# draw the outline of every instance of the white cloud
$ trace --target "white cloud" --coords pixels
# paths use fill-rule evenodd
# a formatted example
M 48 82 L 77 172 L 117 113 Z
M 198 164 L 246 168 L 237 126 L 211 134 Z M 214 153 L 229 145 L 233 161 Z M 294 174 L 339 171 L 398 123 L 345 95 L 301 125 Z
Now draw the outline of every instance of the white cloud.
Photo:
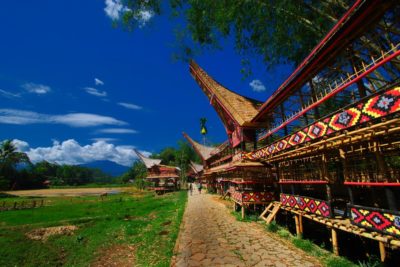
M 134 104 L 121 102 L 119 103 L 117 104 L 121 106 L 122 106 L 128 109 L 138 110 L 142 109 L 142 107 Z
M 95 96 L 101 97 L 105 97 L 107 96 L 107 92 L 105 91 L 101 91 L 91 87 L 87 87 L 86 86 L 85 91 L 88 93 Z
M 26 142 L 21 140 L 15 139 L 12 142 L 15 146 L 17 150 L 21 152 L 25 152 L 29 150 L 29 144 Z
M 105 4 L 106 6 L 104 10 L 107 16 L 111 18 L 113 20 L 118 20 L 120 19 L 122 14 L 127 11 L 131 11 L 130 9 L 121 2 L 121 0 L 105 0 Z M 134 12 L 135 13 L 133 17 L 138 22 L 139 28 L 141 28 L 145 26 L 151 19 L 154 15 L 154 13 L 150 10 L 146 9 L 143 7 Z
M 139 132 L 137 131 L 132 129 L 120 128 L 109 128 L 107 129 L 101 129 L 97 131 L 97 133 L 101 133 L 118 134 L 134 134 Z
M 25 89 L 27 91 L 31 93 L 42 94 L 50 93 L 51 89 L 49 86 L 41 84 L 31 83 L 26 83 L 21 86 L 21 87 Z
M 108 160 L 124 166 L 131 166 L 132 164 L 137 158 L 136 154 L 133 146 L 118 146 L 102 141 L 97 141 L 88 145 L 80 145 L 75 139 L 69 139 L 62 142 L 55 141 L 50 147 L 43 147 L 31 148 L 27 142 L 18 139 L 14 139 L 13 142 L 20 151 L 25 152 L 33 163 L 39 162 L 45 160 L 52 163 L 76 165 L 102 160 Z M 144 151 L 142 153 L 148 153 L 150 152 Z
M 118 120 L 112 117 L 99 115 L 95 114 L 85 113 L 71 113 L 67 114 L 57 115 L 44 114 L 31 111 L 27 111 L 14 109 L 0 109 L 0 123 L 7 124 L 15 124 L 19 125 L 32 124 L 36 124 L 40 123 L 45 124 L 62 124 L 74 127 L 86 127 L 106 125 L 127 125 L 127 123 L 123 121 Z
M 252 91 L 258 92 L 262 92 L 266 90 L 266 88 L 262 82 L 260 80 L 256 79 L 252 81 L 249 83 L 250 87 L 254 90 Z
M 120 0 L 105 0 L 106 8 L 105 6 L 104 10 L 107 16 L 111 18 L 113 20 L 118 20 L 123 12 L 127 10 L 127 8 L 122 4 Z
M 104 82 L 101 80 L 97 78 L 95 78 L 94 81 L 95 81 L 95 85 L 104 85 Z
M 96 142 L 100 141 L 109 142 L 114 142 L 120 140 L 117 138 L 91 138 L 93 139 L 89 139 Z
M 0 89 L 0 94 L 5 97 L 10 98 L 17 98 L 22 96 L 19 94 L 14 93 L 4 90 Z

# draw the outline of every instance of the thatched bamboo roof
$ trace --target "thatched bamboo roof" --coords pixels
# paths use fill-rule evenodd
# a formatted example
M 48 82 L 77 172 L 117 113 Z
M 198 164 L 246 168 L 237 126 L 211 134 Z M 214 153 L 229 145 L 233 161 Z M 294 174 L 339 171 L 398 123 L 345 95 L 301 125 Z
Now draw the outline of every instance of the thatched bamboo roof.
M 191 138 L 185 133 L 183 133 L 184 136 L 189 142 L 193 147 L 196 152 L 204 161 L 208 159 L 215 153 L 216 149 L 215 147 L 211 147 L 203 145 L 195 141 Z
M 251 126 L 251 121 L 258 113 L 258 108 L 263 104 L 260 101 L 243 96 L 232 91 L 228 89 L 219 83 L 206 73 L 198 64 L 191 60 L 190 65 L 190 70 L 193 76 L 203 91 L 210 100 L 213 105 L 217 104 L 221 106 L 224 111 L 240 126 Z M 224 117 L 220 119 L 224 121 Z
M 136 154 L 137 154 L 139 158 L 145 165 L 147 169 L 149 169 L 153 167 L 153 166 L 160 165 L 161 161 L 161 159 L 152 159 L 145 156 L 138 151 L 136 150 L 134 150 Z

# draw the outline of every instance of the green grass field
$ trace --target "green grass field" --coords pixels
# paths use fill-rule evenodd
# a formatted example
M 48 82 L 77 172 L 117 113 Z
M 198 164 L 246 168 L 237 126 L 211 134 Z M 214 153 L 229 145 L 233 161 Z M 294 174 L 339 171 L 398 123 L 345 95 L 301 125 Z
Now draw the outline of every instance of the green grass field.
M 129 248 L 134 256 L 134 266 L 169 266 L 187 198 L 187 193 L 182 191 L 155 197 L 153 192 L 135 193 L 128 193 L 109 196 L 102 201 L 98 197 L 78 197 L 48 198 L 49 204 L 40 208 L 0 212 L 0 266 L 82 266 L 95 265 L 99 260 L 115 257 L 123 258 L 123 255 L 118 255 L 118 250 L 125 252 L 124 248 Z M 32 240 L 26 236 L 33 230 L 48 227 L 72 225 L 79 228 L 70 235 L 52 235 L 46 240 Z M 24 200 L 20 196 L 17 201 Z M 13 201 L 11 198 L 5 201 Z

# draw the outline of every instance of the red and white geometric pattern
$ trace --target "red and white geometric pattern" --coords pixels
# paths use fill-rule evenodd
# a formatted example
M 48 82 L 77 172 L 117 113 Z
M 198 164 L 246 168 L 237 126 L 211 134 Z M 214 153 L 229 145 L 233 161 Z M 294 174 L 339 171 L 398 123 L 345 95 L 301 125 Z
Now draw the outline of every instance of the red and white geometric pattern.
M 235 201 L 239 203 L 252 204 L 263 204 L 268 203 L 274 200 L 274 193 L 272 192 L 247 192 L 233 191 L 235 192 L 231 192 L 231 198 Z
M 266 158 L 273 154 L 295 146 L 336 132 L 378 118 L 400 111 L 400 87 L 396 87 L 396 88 L 384 91 L 362 102 L 357 103 L 352 107 L 337 113 L 332 116 L 316 122 L 305 128 L 267 146 L 249 153 L 244 156 L 249 159 L 256 160 L 262 158 Z
M 356 225 L 373 230 L 374 231 L 395 236 L 400 237 L 400 214 L 399 212 L 380 209 L 352 205 L 348 205 L 350 209 L 351 217 L 351 222 Z
M 293 195 L 281 193 L 280 196 L 280 201 L 283 206 L 287 206 L 293 208 L 294 208 L 310 213 L 316 214 L 325 217 L 331 217 L 332 215 L 331 209 L 330 205 L 328 201 L 321 200 L 303 196 Z

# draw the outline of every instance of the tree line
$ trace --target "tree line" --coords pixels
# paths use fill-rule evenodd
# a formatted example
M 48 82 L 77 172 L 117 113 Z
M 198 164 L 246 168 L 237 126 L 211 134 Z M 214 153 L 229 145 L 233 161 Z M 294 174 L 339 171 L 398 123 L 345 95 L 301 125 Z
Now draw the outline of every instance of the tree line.
M 0 145 L 0 190 L 10 190 L 25 189 L 44 188 L 48 186 L 62 186 L 66 185 L 71 186 L 81 185 L 93 183 L 123 183 L 134 182 L 138 187 L 143 187 L 145 183 L 144 179 L 146 176 L 146 167 L 138 160 L 134 162 L 129 170 L 119 177 L 113 177 L 96 168 L 90 168 L 81 166 L 52 163 L 46 161 L 42 161 L 37 163 L 32 163 L 26 153 L 19 152 L 11 140 L 5 140 Z M 191 161 L 200 163 L 200 159 L 188 143 L 180 140 L 176 147 L 169 147 L 162 149 L 159 153 L 155 153 L 150 156 L 152 158 L 157 158 L 162 160 L 161 164 L 179 167 L 181 171 L 181 180 L 185 182 L 187 173 Z
M 103 172 L 99 169 L 83 167 L 82 166 L 59 164 L 42 161 L 35 164 L 32 163 L 26 153 L 19 152 L 11 140 L 4 140 L 0 146 L 0 190 L 8 190 L 42 188 L 46 187 L 48 185 L 72 185 L 70 186 L 92 183 L 112 183 L 113 177 Z

